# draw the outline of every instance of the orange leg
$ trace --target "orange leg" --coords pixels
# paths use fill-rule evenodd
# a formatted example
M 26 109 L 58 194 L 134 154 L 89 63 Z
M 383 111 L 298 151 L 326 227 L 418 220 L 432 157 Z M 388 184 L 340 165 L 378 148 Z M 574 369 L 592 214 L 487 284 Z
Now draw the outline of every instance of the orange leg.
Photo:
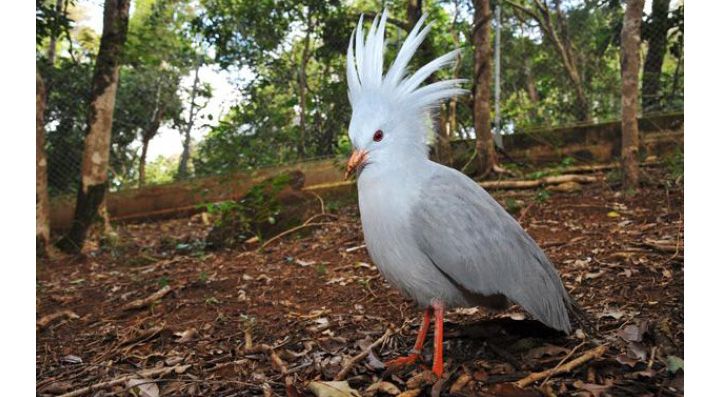
M 431 321 L 432 308 L 427 308 L 424 313 L 423 321 L 418 332 L 416 342 L 413 349 L 409 355 L 401 357 L 385 362 L 386 367 L 396 367 L 414 364 L 420 358 L 427 332 Z
M 441 379 L 444 370 L 443 351 L 443 331 L 444 309 L 443 304 L 434 301 L 432 306 L 434 310 L 435 318 L 434 348 L 434 354 L 432 371 Z

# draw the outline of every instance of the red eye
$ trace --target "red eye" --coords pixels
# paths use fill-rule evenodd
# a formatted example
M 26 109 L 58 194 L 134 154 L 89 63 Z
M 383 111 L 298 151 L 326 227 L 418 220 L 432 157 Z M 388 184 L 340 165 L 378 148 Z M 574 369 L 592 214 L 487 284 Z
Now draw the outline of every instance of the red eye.
M 373 140 L 376 142 L 380 142 L 383 138 L 383 133 L 381 130 L 377 130 L 374 134 L 373 136 Z

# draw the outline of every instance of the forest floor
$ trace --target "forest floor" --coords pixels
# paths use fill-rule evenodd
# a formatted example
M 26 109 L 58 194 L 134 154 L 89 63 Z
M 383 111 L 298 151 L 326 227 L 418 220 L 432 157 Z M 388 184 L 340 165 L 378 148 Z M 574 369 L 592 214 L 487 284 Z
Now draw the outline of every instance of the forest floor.
M 683 225 L 683 189 L 664 168 L 645 168 L 648 184 L 636 194 L 625 195 L 600 172 L 598 182 L 582 186 L 581 191 L 568 193 L 525 190 L 491 192 L 538 242 L 558 269 L 567 288 L 595 322 L 597 336 L 577 331 L 566 337 L 529 319 L 516 307 L 498 314 L 475 308 L 447 313 L 445 324 L 445 376 L 439 381 L 430 374 L 432 342 L 428 337 L 421 364 L 394 371 L 386 370 L 381 363 L 411 350 L 421 318 L 419 309 L 383 280 L 365 251 L 356 205 L 327 203 L 331 220 L 279 239 L 259 252 L 256 245 L 239 250 L 206 251 L 202 242 L 209 228 L 202 216 L 117 226 L 119 240 L 108 246 L 92 245 L 84 256 L 40 261 L 37 266 L 36 382 L 38 395 L 235 395 L 295 395 L 349 396 L 348 385 L 362 395 L 521 396 L 581 395 L 586 396 L 683 396 L 684 282 L 682 247 Z M 521 389 L 515 382 L 531 375 L 538 380 Z M 329 383 L 346 367 L 347 372 L 338 376 L 348 383 Z M 349 366 L 351 357 L 362 358 Z

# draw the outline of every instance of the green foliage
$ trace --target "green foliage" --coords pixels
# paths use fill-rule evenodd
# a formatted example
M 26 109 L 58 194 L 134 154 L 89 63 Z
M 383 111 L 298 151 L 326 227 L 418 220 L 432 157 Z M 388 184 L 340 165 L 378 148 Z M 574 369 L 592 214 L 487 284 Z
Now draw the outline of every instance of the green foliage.
M 146 176 L 145 181 L 147 185 L 152 184 L 160 184 L 172 182 L 176 176 L 178 167 L 179 160 L 177 156 L 169 157 L 165 157 L 161 155 L 151 162 L 147 163 L 145 172 Z
M 610 170 L 606 175 L 606 179 L 609 184 L 612 185 L 620 184 L 622 181 L 622 173 L 621 169 L 617 168 Z
M 199 282 L 205 285 L 208 280 L 208 273 L 205 271 L 200 271 L 198 277 Z
M 168 277 L 164 276 L 163 276 L 159 278 L 158 282 L 158 286 L 159 288 L 163 288 L 169 285 L 170 284 L 170 280 Z
M 207 212 L 215 218 L 216 227 L 226 224 L 238 224 L 239 235 L 235 237 L 241 242 L 253 236 L 262 236 L 263 228 L 276 223 L 281 211 L 281 204 L 276 197 L 290 183 L 291 177 L 287 174 L 281 174 L 256 185 L 252 187 L 244 197 L 237 201 L 228 201 L 216 203 L 209 203 L 205 205 Z
M 200 175 L 224 173 L 234 169 L 248 169 L 291 162 L 301 158 L 313 158 L 348 153 L 350 147 L 345 139 L 350 110 L 345 83 L 345 51 L 353 28 L 360 12 L 377 13 L 380 3 L 370 1 L 357 1 L 350 5 L 338 2 L 304 1 L 260 2 L 256 4 L 246 0 L 233 1 L 205 0 L 201 3 L 205 9 L 194 25 L 216 49 L 216 58 L 223 66 L 234 64 L 247 67 L 257 77 L 242 88 L 244 99 L 232 108 L 226 117 L 210 131 L 197 148 L 194 160 L 195 174 Z M 426 9 L 435 24 L 420 56 L 414 58 L 413 64 L 419 66 L 452 49 L 453 45 L 448 35 L 449 16 L 442 6 L 430 2 Z M 405 30 L 389 26 L 391 47 L 400 45 L 406 34 Z M 401 2 L 388 5 L 393 18 L 406 20 L 406 9 Z M 301 113 L 301 83 L 298 79 L 303 71 L 306 76 L 303 128 Z M 395 55 L 395 51 L 388 51 L 388 63 Z M 449 70 L 439 75 L 449 77 Z
M 676 148 L 670 156 L 665 159 L 664 164 L 669 171 L 672 177 L 676 179 L 684 177 L 684 151 L 680 148 Z
M 385 5 L 391 17 L 387 30 L 388 50 L 385 63 L 390 64 L 409 29 L 407 2 L 290 0 L 202 0 L 187 2 L 168 0 L 135 0 L 124 51 L 112 133 L 110 175 L 113 190 L 137 186 L 140 147 L 152 138 L 155 115 L 159 113 L 158 127 L 172 127 L 183 134 L 187 126 L 184 115 L 191 104 L 187 90 L 195 68 L 216 65 L 233 72 L 239 100 L 213 123 L 201 142 L 196 143 L 191 156 L 195 175 L 221 174 L 325 156 L 346 156 L 352 150 L 346 134 L 350 112 L 345 81 L 345 53 L 351 33 L 361 12 L 366 14 L 365 23 Z M 55 0 L 36 1 L 37 64 L 49 91 L 46 122 L 50 194 L 73 193 L 78 185 L 93 67 L 101 35 L 81 23 L 81 3 L 70 0 L 67 12 L 56 11 Z M 579 122 L 576 93 L 554 45 L 534 22 L 504 2 L 501 38 L 501 128 L 518 133 L 534 127 Z M 563 2 L 561 19 L 553 5 L 548 12 L 560 38 L 573 51 L 592 121 L 617 118 L 620 113 L 620 35 L 623 13 L 621 2 L 614 0 L 602 2 Z M 410 64 L 412 70 L 459 46 L 462 50 L 456 76 L 473 80 L 466 86 L 473 89 L 474 49 L 470 38 L 471 2 L 420 2 L 434 26 Z M 667 49 L 661 75 L 661 109 L 682 109 L 683 84 L 684 6 L 679 4 L 670 11 Z M 159 158 L 146 167 L 146 183 L 164 183 L 174 179 L 176 159 Z M 469 137 L 473 132 L 469 98 L 460 98 L 457 108 L 458 131 L 452 131 L 454 137 Z M 530 178 L 541 178 L 573 165 L 569 158 L 552 169 L 531 173 Z M 46 55 L 51 36 L 57 39 L 56 62 L 49 66 Z M 210 98 L 210 88 L 204 84 L 197 86 L 197 98 Z M 455 73 L 449 67 L 437 73 L 431 80 L 449 78 Z M 225 203 L 213 211 L 233 212 L 239 204 Z M 529 0 L 516 0 L 520 6 L 533 7 L 539 3 Z
M 551 195 L 550 192 L 544 189 L 541 189 L 536 193 L 535 197 L 535 201 L 539 203 L 544 203 L 549 199 Z
M 316 263 L 315 269 L 317 276 L 322 277 L 326 275 L 327 273 L 327 269 L 326 265 L 322 263 L 318 263 L 317 265 Z
M 566 172 L 567 168 L 573 166 L 576 162 L 575 158 L 569 157 L 565 157 L 558 163 L 543 169 L 538 170 L 528 173 L 526 177 L 530 179 L 539 179 L 544 178 L 550 176 L 555 176 L 560 175 Z
M 198 53 L 193 47 L 194 38 L 190 34 L 194 10 L 191 6 L 166 0 L 138 0 L 131 17 L 127 43 L 123 54 L 113 122 L 109 175 L 113 189 L 137 186 L 138 143 L 152 138 L 155 124 L 176 127 L 183 123 L 181 117 L 183 106 L 180 96 L 180 82 L 190 72 Z M 73 7 L 68 12 L 57 15 L 53 1 L 37 1 L 38 43 L 38 66 L 47 87 L 46 135 L 50 194 L 72 193 L 77 189 L 82 158 L 83 139 L 87 129 L 87 113 L 95 55 L 98 49 L 99 34 L 84 26 L 75 28 L 71 16 L 81 14 Z M 57 58 L 53 65 L 47 65 L 43 57 L 49 34 L 59 35 L 58 48 L 72 48 L 71 52 L 57 51 Z M 155 172 L 150 177 L 157 182 L 166 182 L 165 173 Z M 69 1 L 71 8 L 75 2 Z M 209 94 L 202 89 L 201 94 Z
M 51 37 L 58 37 L 73 27 L 73 22 L 66 13 L 56 9 L 56 1 L 48 0 L 36 0 L 36 35 L 37 55 L 42 56 L 43 54 L 41 50 L 46 41 Z M 65 0 L 71 7 L 75 2 L 75 0 Z
M 509 213 L 514 214 L 518 212 L 520 210 L 521 206 L 516 199 L 512 198 L 506 198 L 505 201 L 505 206 Z

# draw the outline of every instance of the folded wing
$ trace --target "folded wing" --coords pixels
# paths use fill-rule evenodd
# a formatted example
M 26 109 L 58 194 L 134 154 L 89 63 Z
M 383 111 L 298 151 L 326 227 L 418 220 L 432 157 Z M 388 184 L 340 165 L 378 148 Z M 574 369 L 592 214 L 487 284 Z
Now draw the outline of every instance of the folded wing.
M 569 297 L 554 267 L 536 243 L 508 213 L 483 189 L 473 181 L 458 171 L 440 166 L 430 179 L 413 211 L 412 224 L 415 239 L 424 253 L 445 276 L 452 279 L 456 285 L 471 292 L 486 295 L 502 294 L 548 326 L 567 332 L 571 330 L 566 306 Z

